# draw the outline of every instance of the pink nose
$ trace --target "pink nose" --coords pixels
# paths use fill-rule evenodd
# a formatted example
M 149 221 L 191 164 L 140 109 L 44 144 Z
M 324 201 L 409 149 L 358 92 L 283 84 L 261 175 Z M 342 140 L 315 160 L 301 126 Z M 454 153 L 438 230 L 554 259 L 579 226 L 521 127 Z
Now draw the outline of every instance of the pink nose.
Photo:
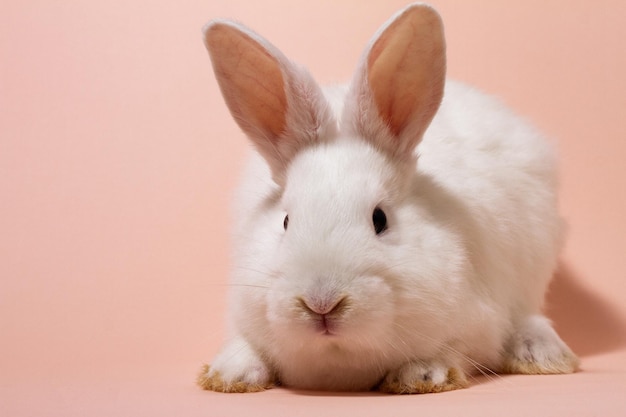
M 298 301 L 300 305 L 305 311 L 319 315 L 338 314 L 345 310 L 348 304 L 348 299 L 347 295 L 342 297 L 328 298 L 306 298 L 299 297 Z

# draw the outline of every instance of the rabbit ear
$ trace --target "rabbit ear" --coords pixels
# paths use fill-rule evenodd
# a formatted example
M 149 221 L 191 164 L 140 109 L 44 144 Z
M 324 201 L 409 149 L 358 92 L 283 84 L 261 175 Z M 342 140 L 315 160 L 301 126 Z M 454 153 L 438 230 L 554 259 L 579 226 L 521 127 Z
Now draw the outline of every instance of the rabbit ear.
M 204 29 L 204 41 L 209 52 L 217 80 L 227 105 L 236 122 L 247 135 L 270 165 L 274 180 L 279 184 L 284 183 L 285 170 L 292 157 L 303 147 L 322 139 L 328 135 L 327 129 L 337 128 L 330 122 L 332 117 L 320 88 L 306 71 L 293 65 L 273 46 L 251 31 L 233 22 L 227 21 L 217 21 L 208 24 Z
M 445 43 L 441 19 L 435 10 L 426 5 L 414 4 L 401 11 L 383 26 L 367 48 L 349 91 L 343 117 L 355 132 L 391 154 L 395 158 L 413 158 L 413 151 L 436 112 L 442 99 L 445 80 Z

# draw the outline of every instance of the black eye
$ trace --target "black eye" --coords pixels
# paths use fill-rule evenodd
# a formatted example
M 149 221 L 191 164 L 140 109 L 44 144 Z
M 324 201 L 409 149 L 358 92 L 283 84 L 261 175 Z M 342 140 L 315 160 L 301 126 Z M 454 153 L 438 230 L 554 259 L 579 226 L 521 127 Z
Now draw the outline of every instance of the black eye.
M 283 226 L 284 226 L 284 230 L 287 230 L 289 221 L 289 218 L 287 214 L 284 219 Z
M 378 207 L 373 210 L 372 220 L 376 234 L 378 235 L 387 230 L 387 219 L 385 214 L 383 210 Z

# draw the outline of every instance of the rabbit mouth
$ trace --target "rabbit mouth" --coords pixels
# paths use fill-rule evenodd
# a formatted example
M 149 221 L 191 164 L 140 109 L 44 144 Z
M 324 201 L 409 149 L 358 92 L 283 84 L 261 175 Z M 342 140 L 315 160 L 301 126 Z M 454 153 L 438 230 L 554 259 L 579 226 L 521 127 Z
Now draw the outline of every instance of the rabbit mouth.
M 314 298 L 312 299 L 298 298 L 297 303 L 299 308 L 313 324 L 314 332 L 322 336 L 336 336 L 339 332 L 341 318 L 345 313 L 350 302 L 348 297 L 337 297 L 333 299 L 322 299 Z
M 338 335 L 339 331 L 339 326 L 335 318 L 329 317 L 325 314 L 322 314 L 318 317 L 314 318 L 315 324 L 314 323 L 316 333 L 324 337 L 333 336 Z

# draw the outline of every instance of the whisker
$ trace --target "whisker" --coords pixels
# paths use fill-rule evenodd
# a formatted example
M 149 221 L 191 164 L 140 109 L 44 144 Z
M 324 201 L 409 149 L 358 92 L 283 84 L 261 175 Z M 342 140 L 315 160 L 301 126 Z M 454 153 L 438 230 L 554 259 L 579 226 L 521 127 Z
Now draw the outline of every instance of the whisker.
M 270 270 L 264 270 L 266 271 L 260 269 L 249 267 L 241 265 L 238 265 L 234 268 L 237 270 L 252 272 L 258 273 L 264 275 L 271 275 L 274 273 Z
M 247 284 L 235 283 L 227 283 L 222 285 L 232 287 L 242 287 L 259 288 L 268 290 L 271 287 L 264 285 Z

